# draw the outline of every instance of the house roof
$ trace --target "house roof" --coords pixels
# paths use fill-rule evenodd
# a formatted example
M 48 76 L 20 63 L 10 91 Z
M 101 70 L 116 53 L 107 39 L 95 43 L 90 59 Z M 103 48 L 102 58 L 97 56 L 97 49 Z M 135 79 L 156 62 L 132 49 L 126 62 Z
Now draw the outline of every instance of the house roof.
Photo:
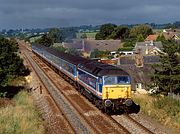
M 151 74 L 153 73 L 153 69 L 152 69 L 151 65 L 144 65 L 144 66 L 140 68 L 135 66 L 136 65 L 130 64 L 132 65 L 121 65 L 117 66 L 129 73 L 131 77 L 132 81 L 132 87 L 134 91 L 135 89 L 136 82 L 137 83 L 142 83 L 143 85 L 144 86 L 145 86 L 151 83 L 150 73 Z
M 123 64 L 134 64 L 135 66 L 135 61 L 133 57 L 134 56 L 123 56 L 125 57 L 120 57 L 120 65 Z
M 157 39 L 158 35 L 150 35 L 144 40 L 149 41 L 155 41 Z
M 168 40 L 176 37 L 178 40 L 180 37 L 180 29 L 171 30 L 170 28 L 170 30 L 166 30 L 166 32 L 163 32 L 164 37 L 165 35 L 166 40 Z
M 119 49 L 120 47 L 121 40 L 86 40 L 84 41 L 85 47 L 85 51 L 87 52 L 94 51 L 92 50 L 96 49 L 103 51 L 107 51 L 105 50 L 111 51 L 115 51 Z
M 148 64 L 159 63 L 160 61 L 160 56 L 143 56 L 143 60 L 144 64 Z
M 156 55 L 150 56 L 152 55 L 147 55 L 149 56 L 143 56 L 143 64 L 150 64 L 159 63 L 160 61 L 160 56 Z M 128 56 L 120 57 L 120 63 L 119 61 L 120 65 L 135 65 L 135 56 L 132 55 Z
M 82 41 L 83 40 L 74 40 L 71 42 L 65 42 L 64 45 L 65 48 L 71 48 L 78 49 L 82 49 L 83 48 Z
M 148 51 L 150 51 L 154 49 L 155 48 L 162 49 L 163 48 L 162 43 L 163 42 L 158 41 L 160 42 L 145 41 L 147 42 L 137 42 L 134 49 L 135 52 L 138 52 L 139 49 L 144 56 L 146 50 L 148 49 Z
M 107 51 L 105 50 L 111 51 L 115 51 L 119 49 L 120 48 L 121 40 L 89 40 L 85 39 L 84 42 L 81 40 L 73 40 L 73 42 L 71 43 L 64 43 L 64 46 L 67 48 L 72 48 L 79 49 L 83 50 L 83 48 L 85 52 L 90 52 L 94 50 L 95 49 L 97 49 L 103 51 Z M 84 47 L 83 45 L 84 43 Z

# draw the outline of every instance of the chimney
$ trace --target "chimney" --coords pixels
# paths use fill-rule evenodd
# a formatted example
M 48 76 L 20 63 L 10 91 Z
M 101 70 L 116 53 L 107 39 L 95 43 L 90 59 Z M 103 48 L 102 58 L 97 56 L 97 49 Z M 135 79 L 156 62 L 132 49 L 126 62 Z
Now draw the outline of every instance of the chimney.
M 85 51 L 85 46 L 84 48 L 85 42 L 84 44 L 84 39 L 82 39 L 82 51 Z
M 138 51 L 136 55 L 135 56 L 135 63 L 137 67 L 143 67 L 143 57 L 141 51 L 143 50 L 139 49 L 138 50 Z
M 147 56 L 149 52 L 148 51 L 148 44 L 146 44 L 145 47 L 145 53 Z
M 151 40 L 150 43 L 151 46 L 155 45 L 154 44 L 153 40 Z
M 65 47 L 64 42 L 62 42 L 62 46 Z

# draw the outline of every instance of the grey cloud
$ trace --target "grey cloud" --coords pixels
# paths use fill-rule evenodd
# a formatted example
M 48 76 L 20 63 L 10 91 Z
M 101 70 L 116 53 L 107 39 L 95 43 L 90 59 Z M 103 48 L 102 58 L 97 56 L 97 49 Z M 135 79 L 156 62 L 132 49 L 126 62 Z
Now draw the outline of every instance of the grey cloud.
M 0 0 L 0 17 L 2 18 L 0 22 L 0 29 L 7 28 L 35 27 L 70 26 L 80 25 L 85 24 L 100 24 L 109 22 L 119 24 L 129 23 L 127 24 L 138 23 L 152 22 L 161 23 L 172 22 L 180 19 L 179 11 L 180 1 L 178 0 L 157 0 L 159 1 L 151 0 L 125 0 L 127 1 L 121 0 L 92 0 L 90 1 L 80 0 L 24 0 Z

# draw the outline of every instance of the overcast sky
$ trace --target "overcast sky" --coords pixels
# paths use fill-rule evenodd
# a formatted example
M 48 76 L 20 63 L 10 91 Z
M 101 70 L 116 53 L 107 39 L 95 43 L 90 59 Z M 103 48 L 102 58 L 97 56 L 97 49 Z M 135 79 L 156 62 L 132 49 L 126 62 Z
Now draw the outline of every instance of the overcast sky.
M 97 25 L 106 23 L 125 24 L 144 23 L 148 22 L 163 23 L 173 22 L 180 19 L 180 0 L 0 0 L 0 29 L 8 28 L 35 28 L 56 27 L 69 26 L 90 25 L 88 24 Z

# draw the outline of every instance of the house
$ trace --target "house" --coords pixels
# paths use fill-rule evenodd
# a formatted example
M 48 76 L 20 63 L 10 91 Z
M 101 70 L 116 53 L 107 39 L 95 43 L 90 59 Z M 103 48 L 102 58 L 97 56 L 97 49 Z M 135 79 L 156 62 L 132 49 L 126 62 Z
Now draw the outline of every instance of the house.
M 146 41 L 144 42 L 138 42 L 135 44 L 134 53 L 141 53 L 141 55 L 158 55 L 158 52 L 160 52 L 162 48 L 163 47 L 161 42 L 160 41 L 158 42 L 150 41 Z
M 152 65 L 152 64 L 161 62 L 160 61 L 160 57 L 158 56 L 142 56 L 141 63 L 142 61 L 142 66 L 136 66 L 140 63 L 136 63 L 139 61 L 135 58 L 138 58 L 134 55 L 130 55 L 132 56 L 126 56 L 120 57 L 118 67 L 121 68 L 129 73 L 131 77 L 132 89 L 134 91 L 141 91 L 146 92 L 146 91 L 148 88 L 149 84 L 151 84 L 151 77 L 150 77 L 153 72 Z
M 64 47 L 67 48 L 74 48 L 78 50 L 83 52 L 85 55 L 89 56 L 92 51 L 94 51 L 94 49 L 97 49 L 101 51 L 117 51 L 121 46 L 120 47 L 121 43 L 121 40 L 88 40 L 86 39 L 82 40 L 78 40 L 76 39 L 71 42 L 69 43 L 64 43 Z
M 167 33 L 176 32 L 176 30 L 171 28 L 167 29 L 163 29 L 163 33 Z
M 159 35 L 150 35 L 144 40 L 147 41 L 156 41 L 156 40 L 158 36 Z
M 164 29 L 163 31 L 163 35 L 164 35 L 166 40 L 174 39 L 177 43 L 179 43 L 180 37 L 180 30 L 178 29 Z

